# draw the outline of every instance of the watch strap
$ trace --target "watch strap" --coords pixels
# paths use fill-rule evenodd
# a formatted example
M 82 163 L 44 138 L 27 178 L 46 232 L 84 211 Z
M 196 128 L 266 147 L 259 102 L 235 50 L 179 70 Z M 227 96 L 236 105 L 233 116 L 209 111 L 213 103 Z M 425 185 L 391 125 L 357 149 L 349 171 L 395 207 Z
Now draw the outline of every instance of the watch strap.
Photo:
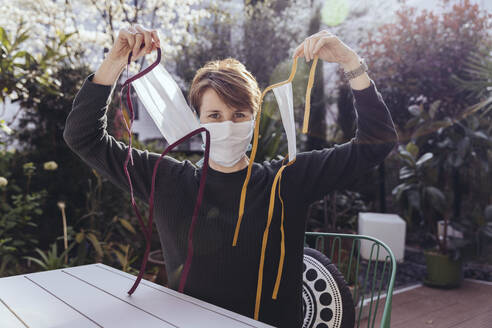
M 347 81 L 352 79 L 360 75 L 361 75 L 368 70 L 368 68 L 364 58 L 360 59 L 360 65 L 356 69 L 349 71 L 344 71 L 344 77 Z

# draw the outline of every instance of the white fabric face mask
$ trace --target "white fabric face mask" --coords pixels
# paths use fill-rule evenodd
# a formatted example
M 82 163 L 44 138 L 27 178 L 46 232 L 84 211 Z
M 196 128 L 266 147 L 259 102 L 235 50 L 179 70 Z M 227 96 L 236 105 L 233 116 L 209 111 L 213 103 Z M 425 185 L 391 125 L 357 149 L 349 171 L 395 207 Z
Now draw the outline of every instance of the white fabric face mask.
M 224 122 L 202 123 L 201 126 L 209 130 L 211 139 L 210 150 L 210 158 L 219 165 L 227 167 L 232 167 L 242 159 L 247 150 L 253 135 L 255 121 L 252 120 L 236 123 L 229 120 Z M 201 133 L 203 141 L 205 144 L 205 134 Z
M 173 78 L 162 65 L 160 64 L 146 74 L 131 83 L 136 91 L 139 98 L 143 104 L 159 130 L 169 144 L 173 143 L 190 132 L 200 128 L 199 121 L 193 111 L 188 105 L 179 87 Z
M 282 121 L 284 129 L 286 133 L 288 144 L 288 153 L 289 161 L 293 161 L 296 157 L 296 134 L 294 117 L 293 102 L 293 95 L 292 84 L 293 83 L 289 82 L 278 87 L 272 89 L 276 98 L 281 116 Z

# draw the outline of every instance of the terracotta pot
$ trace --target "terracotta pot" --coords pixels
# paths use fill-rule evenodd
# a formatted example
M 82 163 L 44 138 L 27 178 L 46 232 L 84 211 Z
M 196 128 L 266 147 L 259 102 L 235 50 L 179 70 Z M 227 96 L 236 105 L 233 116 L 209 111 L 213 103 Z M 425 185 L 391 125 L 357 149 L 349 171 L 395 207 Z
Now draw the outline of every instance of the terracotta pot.
M 167 286 L 168 282 L 167 272 L 166 271 L 165 262 L 163 257 L 162 250 L 156 250 L 150 252 L 148 258 L 148 262 L 149 262 L 158 266 L 159 268 L 155 282 L 155 283 L 160 284 L 164 286 Z

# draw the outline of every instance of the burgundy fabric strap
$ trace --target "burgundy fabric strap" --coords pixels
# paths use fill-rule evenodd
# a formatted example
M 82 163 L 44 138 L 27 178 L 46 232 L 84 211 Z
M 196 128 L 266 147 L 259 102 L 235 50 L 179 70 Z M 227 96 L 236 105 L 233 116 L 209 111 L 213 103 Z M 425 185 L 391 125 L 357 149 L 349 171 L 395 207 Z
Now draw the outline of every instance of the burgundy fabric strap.
M 149 72 L 155 67 L 160 64 L 161 56 L 161 49 L 157 47 L 158 59 L 148 67 L 131 78 L 128 78 L 128 67 L 131 61 L 132 52 L 128 55 L 127 70 L 127 79 L 123 84 L 120 93 L 120 106 L 122 105 L 121 94 L 124 87 L 127 86 L 127 102 L 131 118 L 129 128 L 125 119 L 124 121 L 129 138 L 129 146 L 127 156 L 124 165 L 124 171 L 129 183 L 132 205 L 139 221 L 146 240 L 146 247 L 143 260 L 136 280 L 131 288 L 127 293 L 131 296 L 138 286 L 144 274 L 147 261 L 150 250 L 153 218 L 155 182 L 158 164 L 164 156 L 178 145 L 195 135 L 205 131 L 206 137 L 206 142 L 204 158 L 204 166 L 203 164 L 198 194 L 188 235 L 188 243 L 187 256 L 182 274 L 180 279 L 179 292 L 183 292 L 189 271 L 192 263 L 193 251 L 193 233 L 199 211 L 202 201 L 208 167 L 208 163 L 210 146 L 210 133 L 206 128 L 201 127 L 189 133 L 167 147 L 156 162 L 154 166 L 149 201 L 149 216 L 147 228 L 136 205 L 133 193 L 131 178 L 129 174 L 127 166 L 130 159 L 133 167 L 133 159 L 131 151 L 132 147 L 132 140 L 131 129 L 134 119 L 134 114 L 133 107 L 130 95 L 130 83 L 141 77 Z M 123 107 L 120 107 L 121 112 Z

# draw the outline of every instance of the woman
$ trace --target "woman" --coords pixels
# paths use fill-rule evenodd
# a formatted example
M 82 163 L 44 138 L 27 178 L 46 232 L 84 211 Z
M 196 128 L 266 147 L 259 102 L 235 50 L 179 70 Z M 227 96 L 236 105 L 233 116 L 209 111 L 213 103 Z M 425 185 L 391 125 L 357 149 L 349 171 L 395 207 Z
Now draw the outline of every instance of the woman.
M 238 244 L 231 248 L 237 217 L 239 200 L 249 161 L 246 155 L 261 94 L 255 79 L 238 60 L 228 59 L 210 62 L 198 71 L 192 83 L 189 94 L 190 105 L 196 110 L 202 125 L 209 129 L 211 136 L 211 152 L 204 196 L 193 239 L 194 251 L 193 260 L 184 291 L 189 295 L 253 318 L 254 314 L 262 235 L 266 224 L 270 190 L 275 175 L 283 163 L 280 159 L 253 164 Z M 390 114 L 373 81 L 365 72 L 349 80 L 357 114 L 357 136 L 346 143 L 325 149 L 299 153 L 294 164 L 285 169 L 280 190 L 285 206 L 285 259 L 282 279 L 276 300 L 272 298 L 272 290 L 276 280 L 280 249 L 280 204 L 276 202 L 264 263 L 262 298 L 258 320 L 279 327 L 301 327 L 303 319 L 301 291 L 302 287 L 303 242 L 308 205 L 334 190 L 347 188 L 360 176 L 383 161 L 396 144 L 398 137 Z M 160 42 L 156 31 L 137 25 L 120 31 L 117 40 L 99 68 L 87 77 L 74 100 L 72 110 L 67 118 L 64 139 L 71 149 L 93 168 L 123 190 L 129 190 L 123 167 L 128 147 L 108 134 L 106 112 L 115 83 L 125 66 L 129 53 L 133 50 L 132 61 L 160 47 Z M 202 170 L 187 160 L 180 162 L 166 155 L 159 164 L 156 181 L 154 216 L 170 279 L 168 287 L 177 290 L 180 274 L 187 255 L 187 235 L 198 190 Z M 293 57 L 303 57 L 308 61 L 317 55 L 323 61 L 340 63 L 347 72 L 360 67 L 359 55 L 328 31 L 321 31 L 304 40 L 295 50 Z M 145 201 L 149 198 L 153 167 L 160 154 L 132 148 L 133 164 L 128 166 L 136 196 Z

